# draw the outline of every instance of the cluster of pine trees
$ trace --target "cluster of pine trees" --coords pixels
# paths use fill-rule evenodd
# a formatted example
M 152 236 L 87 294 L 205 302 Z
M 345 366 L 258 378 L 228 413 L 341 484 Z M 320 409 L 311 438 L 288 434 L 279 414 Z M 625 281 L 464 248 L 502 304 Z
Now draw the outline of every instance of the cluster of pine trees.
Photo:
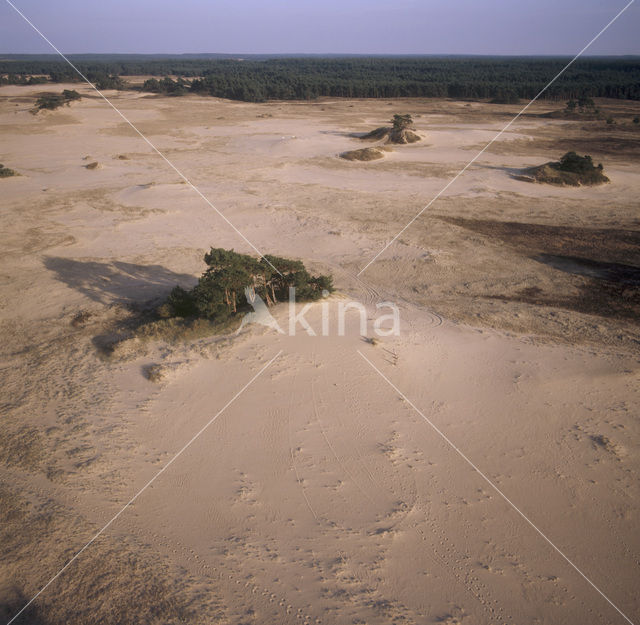
M 69 90 L 65 89 L 61 94 L 48 93 L 44 94 L 36 100 L 36 109 L 41 110 L 45 109 L 54 110 L 65 104 L 69 104 L 71 101 L 78 100 L 82 97 L 80 95 L 76 90 Z
M 212 56 L 198 57 L 173 57 L 95 55 L 74 57 L 71 61 L 100 88 L 123 88 L 122 75 L 181 76 L 181 81 L 157 80 L 149 84 L 155 92 L 179 95 L 189 91 L 237 100 L 251 101 L 311 99 L 321 96 L 361 98 L 438 97 L 464 99 L 487 99 L 499 102 L 514 102 L 520 99 L 532 99 L 566 64 L 567 58 L 503 57 L 282 57 L 275 58 L 247 57 L 242 60 Z M 555 99 L 576 99 L 584 96 L 629 99 L 640 99 L 640 60 L 633 58 L 603 58 L 578 59 L 543 97 Z M 76 81 L 81 79 L 69 66 L 53 57 L 13 58 L 0 58 L 0 80 L 18 80 L 16 76 L 48 75 L 52 81 Z
M 248 288 L 260 296 L 267 305 L 273 305 L 278 302 L 289 300 L 289 287 L 295 287 L 295 296 L 297 301 L 311 301 L 319 299 L 323 296 L 323 291 L 329 292 L 333 291 L 332 277 L 325 275 L 313 276 L 307 271 L 302 262 L 270 255 L 257 259 L 251 256 L 220 248 L 213 248 L 204 257 L 207 268 L 194 288 L 189 291 L 177 286 L 173 289 L 161 311 L 166 316 L 191 317 L 200 317 L 222 322 L 248 306 L 245 290 Z

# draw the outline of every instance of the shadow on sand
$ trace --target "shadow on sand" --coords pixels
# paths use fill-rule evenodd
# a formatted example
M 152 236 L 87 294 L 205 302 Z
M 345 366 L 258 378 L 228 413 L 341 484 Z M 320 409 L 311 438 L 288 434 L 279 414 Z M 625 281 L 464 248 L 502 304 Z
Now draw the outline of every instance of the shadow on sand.
M 168 291 L 178 284 L 190 289 L 198 280 L 192 275 L 175 273 L 159 265 L 143 265 L 124 262 L 103 262 L 53 257 L 46 257 L 44 261 L 45 267 L 56 274 L 57 279 L 87 296 L 93 300 L 104 304 L 113 303 L 138 304 L 167 295 Z
M 518 179 L 522 176 L 526 175 L 528 168 L 517 168 L 502 166 L 495 166 L 483 164 L 474 163 L 473 167 L 481 169 L 488 169 L 502 171 L 508 174 L 511 178 Z

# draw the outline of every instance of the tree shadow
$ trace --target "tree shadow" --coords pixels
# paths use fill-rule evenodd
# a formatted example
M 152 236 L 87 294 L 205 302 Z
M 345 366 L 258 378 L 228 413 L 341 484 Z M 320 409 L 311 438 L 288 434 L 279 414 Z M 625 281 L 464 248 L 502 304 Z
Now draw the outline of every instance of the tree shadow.
M 474 163 L 473 168 L 488 169 L 502 171 L 508 174 L 511 178 L 518 179 L 519 176 L 525 175 L 528 168 L 517 168 L 511 167 L 482 164 Z
M 323 130 L 318 132 L 320 134 L 345 137 L 357 138 L 361 138 L 368 134 L 368 132 L 351 132 L 332 130 Z
M 159 265 L 143 265 L 117 261 L 113 262 L 105 262 L 78 260 L 56 257 L 45 257 L 44 263 L 46 268 L 53 272 L 60 281 L 82 293 L 94 301 L 105 304 L 115 302 L 129 304 L 140 303 L 162 297 L 172 288 L 178 284 L 189 289 L 197 282 L 197 278 L 191 275 L 173 272 Z
M 3 587 L 0 591 L 0 618 L 3 623 L 7 622 L 17 614 L 27 603 L 29 599 L 22 591 L 15 587 Z M 17 625 L 21 623 L 32 625 L 54 625 L 51 621 L 44 616 L 43 611 L 38 605 L 32 604 L 21 615 L 16 621 Z
M 564 272 L 624 285 L 635 286 L 640 286 L 640 267 L 626 264 L 605 262 L 574 256 L 547 254 L 541 254 L 531 257 L 536 261 L 547 265 Z

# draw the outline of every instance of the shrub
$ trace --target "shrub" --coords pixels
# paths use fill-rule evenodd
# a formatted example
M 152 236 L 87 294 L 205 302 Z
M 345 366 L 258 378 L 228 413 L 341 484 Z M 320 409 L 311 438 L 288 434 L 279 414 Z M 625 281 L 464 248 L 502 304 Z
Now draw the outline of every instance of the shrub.
M 5 167 L 3 166 L 5 165 L 0 164 L 0 178 L 10 177 L 13 176 L 17 175 L 17 172 L 9 168 Z
M 597 169 L 602 170 L 602 166 L 601 164 L 596 168 L 593 164 L 592 158 L 588 155 L 580 156 L 574 151 L 570 151 L 563 156 L 557 164 L 557 169 L 564 171 L 582 174 L 591 172 Z
M 552 169 L 562 174 L 562 182 L 566 184 L 584 184 L 591 185 L 610 181 L 604 174 L 602 164 L 594 165 L 590 155 L 580 156 L 575 151 L 571 151 L 563 155 L 559 162 L 549 164 Z

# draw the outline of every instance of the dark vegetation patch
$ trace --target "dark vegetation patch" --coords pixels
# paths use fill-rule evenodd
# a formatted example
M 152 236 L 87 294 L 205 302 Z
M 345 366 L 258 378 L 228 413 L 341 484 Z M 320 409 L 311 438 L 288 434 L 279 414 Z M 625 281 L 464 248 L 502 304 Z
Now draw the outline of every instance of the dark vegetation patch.
M 594 165 L 591 156 L 580 156 L 575 152 L 569 151 L 559 161 L 547 163 L 539 166 L 526 169 L 514 177 L 519 180 L 530 182 L 536 182 L 565 186 L 598 185 L 610 181 L 604 174 L 602 164 Z
M 72 101 L 79 100 L 81 97 L 77 91 L 64 89 L 61 94 L 47 93 L 42 94 L 36 101 L 36 111 L 47 110 L 54 110 L 64 105 L 69 105 Z
M 307 271 L 302 262 L 270 255 L 257 259 L 251 256 L 220 248 L 213 248 L 205 255 L 204 260 L 208 267 L 199 280 L 197 285 L 188 292 L 178 285 L 173 289 L 165 303 L 159 308 L 159 315 L 166 317 L 197 317 L 211 320 L 217 323 L 226 321 L 231 317 L 251 308 L 246 296 L 253 294 L 259 295 L 268 307 L 280 302 L 289 301 L 290 289 L 294 288 L 296 301 L 311 301 L 321 299 L 324 294 L 333 291 L 332 277 L 324 275 L 313 276 Z
M 625 133 L 619 126 L 614 134 L 594 136 L 584 136 L 572 138 L 564 138 L 556 139 L 544 146 L 540 149 L 564 150 L 569 148 L 583 152 L 597 153 L 602 156 L 606 156 L 610 158 L 620 158 L 623 154 L 625 160 L 635 161 L 640 160 L 640 142 L 638 136 L 633 133 Z
M 520 98 L 516 90 L 508 88 L 503 90 L 490 100 L 490 103 L 495 104 L 516 104 L 520 103 Z
M 160 80 L 154 78 L 148 79 L 143 83 L 142 90 L 154 93 L 173 96 L 181 96 L 187 94 L 191 84 L 180 77 L 176 80 L 171 79 L 170 77 L 165 77 Z
M 378 98 L 414 97 L 493 100 L 510 103 L 518 99 L 531 100 L 566 64 L 567 58 L 437 57 L 282 57 L 263 55 L 244 55 L 242 60 L 226 55 L 173 56 L 159 55 L 70 55 L 70 61 L 100 89 L 125 87 L 120 77 L 129 75 L 163 77 L 177 76 L 184 80 L 183 89 L 168 82 L 158 88 L 174 95 L 194 93 L 238 100 L 259 102 L 269 100 L 306 100 L 321 97 Z M 636 59 L 606 59 L 584 58 L 576 61 L 563 75 L 563 79 L 552 85 L 542 96 L 546 99 L 562 99 L 586 97 L 640 99 L 640 62 Z M 45 76 L 52 82 L 79 82 L 80 78 L 66 63 L 53 56 L 4 55 L 0 62 L 0 84 L 28 84 Z M 167 78 L 175 84 L 180 79 Z
M 640 230 L 596 229 L 486 220 L 477 220 L 452 217 L 441 217 L 444 221 L 503 242 L 520 254 L 563 273 L 567 278 L 569 290 L 577 294 L 570 295 L 565 292 L 546 292 L 540 287 L 528 287 L 513 294 L 494 295 L 489 298 L 567 309 L 608 318 L 629 320 L 640 325 Z
M 11 169 L 6 167 L 2 164 L 0 164 L 0 178 L 3 178 L 10 177 L 18 175 L 15 171 Z

